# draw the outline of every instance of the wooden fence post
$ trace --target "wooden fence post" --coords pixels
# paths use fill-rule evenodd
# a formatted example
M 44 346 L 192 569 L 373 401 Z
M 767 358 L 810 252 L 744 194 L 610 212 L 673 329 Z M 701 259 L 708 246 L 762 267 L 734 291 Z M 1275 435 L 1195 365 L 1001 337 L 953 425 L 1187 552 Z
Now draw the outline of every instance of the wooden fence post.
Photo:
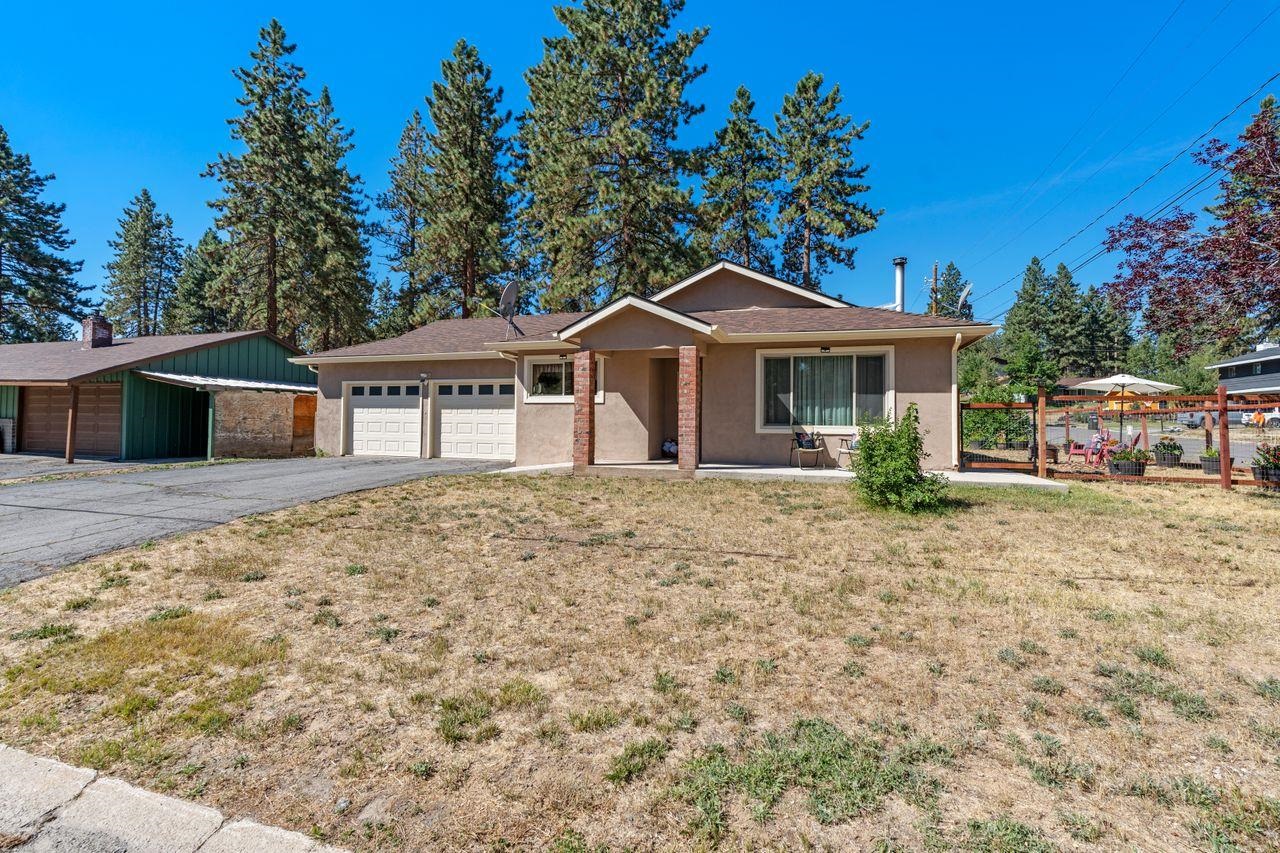
M 1203 425 L 1205 436 L 1205 446 L 1206 450 L 1213 447 L 1213 420 L 1212 403 L 1206 400 L 1204 404 L 1205 414 L 1203 420 Z
M 1037 454 L 1038 476 L 1044 479 L 1047 475 L 1047 434 L 1046 411 L 1046 391 L 1044 387 L 1038 387 L 1037 400 Z
M 1219 385 L 1217 389 L 1218 401 L 1219 460 L 1221 487 L 1226 490 L 1231 490 L 1232 483 L 1228 413 L 1227 390 L 1224 385 Z

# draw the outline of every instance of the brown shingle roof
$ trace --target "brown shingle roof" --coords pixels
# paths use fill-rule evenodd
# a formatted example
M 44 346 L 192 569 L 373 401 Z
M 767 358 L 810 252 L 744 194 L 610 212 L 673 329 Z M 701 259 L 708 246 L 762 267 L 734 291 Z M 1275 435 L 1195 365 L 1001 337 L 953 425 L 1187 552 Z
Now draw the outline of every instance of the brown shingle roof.
M 507 330 L 506 320 L 498 317 L 478 317 L 465 319 L 457 318 L 437 321 L 394 338 L 351 346 L 315 354 L 315 358 L 343 358 L 347 357 L 440 354 L 475 352 L 488 352 L 486 344 L 503 340 Z M 585 313 L 555 313 L 551 314 L 518 316 L 513 320 L 524 335 L 520 340 L 554 340 L 552 333 L 582 317 Z
M 984 327 L 985 324 L 940 316 L 900 312 L 888 309 L 851 306 L 841 308 L 811 307 L 751 308 L 692 312 L 691 316 L 718 326 L 727 334 L 766 334 L 800 332 L 881 330 L 894 331 L 935 328 Z
M 47 382 L 64 382 L 86 379 L 98 374 L 121 370 L 162 358 L 240 339 L 267 334 L 261 331 L 236 332 L 115 339 L 111 346 L 86 349 L 81 341 L 70 341 L 0 345 L 0 383 Z

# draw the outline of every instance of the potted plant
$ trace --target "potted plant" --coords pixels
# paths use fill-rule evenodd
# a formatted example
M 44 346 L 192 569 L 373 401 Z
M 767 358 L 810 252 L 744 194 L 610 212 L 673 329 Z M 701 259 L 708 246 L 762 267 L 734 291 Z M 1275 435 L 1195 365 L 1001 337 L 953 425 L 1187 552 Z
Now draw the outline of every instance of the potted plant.
M 1251 467 L 1252 473 L 1255 480 L 1279 484 L 1275 488 L 1280 487 L 1280 445 L 1264 443 L 1258 445 Z
M 1152 448 L 1156 464 L 1165 467 L 1175 467 L 1179 465 L 1184 451 L 1182 445 L 1171 437 L 1166 436 L 1160 439 Z
M 1126 449 L 1111 454 L 1108 463 L 1108 467 L 1111 474 L 1125 476 L 1144 476 L 1147 464 L 1154 460 L 1154 456 L 1150 452 L 1139 449 Z
M 1203 473 L 1214 475 L 1219 474 L 1221 461 L 1220 452 L 1217 448 L 1210 447 L 1203 452 L 1200 457 L 1201 468 Z M 1230 467 L 1234 458 L 1228 458 L 1226 464 Z

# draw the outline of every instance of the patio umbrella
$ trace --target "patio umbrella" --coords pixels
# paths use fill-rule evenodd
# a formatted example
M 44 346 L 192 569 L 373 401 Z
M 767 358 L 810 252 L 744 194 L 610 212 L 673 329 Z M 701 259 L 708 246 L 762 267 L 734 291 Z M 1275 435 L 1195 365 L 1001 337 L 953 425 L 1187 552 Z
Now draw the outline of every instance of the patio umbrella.
M 1180 386 L 1142 378 L 1128 374 L 1117 374 L 1109 377 L 1085 381 L 1072 386 L 1073 389 L 1099 391 L 1105 394 L 1118 393 L 1122 398 L 1126 391 L 1138 394 L 1164 393 L 1179 388 Z M 1124 401 L 1121 399 L 1119 414 L 1119 426 L 1122 439 L 1123 437 Z M 1098 429 L 1102 428 L 1101 422 Z

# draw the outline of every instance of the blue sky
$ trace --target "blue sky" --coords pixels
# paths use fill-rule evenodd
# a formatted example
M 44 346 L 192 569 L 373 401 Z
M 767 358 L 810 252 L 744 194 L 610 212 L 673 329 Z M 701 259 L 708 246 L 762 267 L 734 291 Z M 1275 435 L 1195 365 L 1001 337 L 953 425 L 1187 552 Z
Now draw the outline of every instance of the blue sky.
M 988 318 L 1008 307 L 1021 269 L 1032 254 L 1044 255 L 1119 200 L 1277 71 L 1280 17 L 1272 0 L 1203 0 L 1119 3 L 1007 4 L 796 2 L 688 0 L 680 25 L 712 28 L 697 58 L 710 68 L 688 94 L 707 109 L 685 132 L 687 144 L 704 144 L 722 122 L 737 84 L 747 84 L 768 121 L 799 77 L 812 68 L 841 85 L 848 113 L 873 123 L 857 154 L 871 165 L 869 203 L 886 211 L 877 230 L 859 239 L 857 268 L 834 272 L 823 288 L 864 305 L 892 300 L 892 256 L 908 255 L 908 307 L 923 308 L 922 287 L 933 261 L 955 260 L 975 286 L 977 314 Z M 520 2 L 331 4 L 320 2 L 189 4 L 15 3 L 8 6 L 0 60 L 0 123 L 40 170 L 58 174 L 49 197 L 64 202 L 84 285 L 98 286 L 121 208 L 144 186 L 173 217 L 180 236 L 193 242 L 210 222 L 214 184 L 199 173 L 229 142 L 225 120 L 236 112 L 233 67 L 245 64 L 259 27 L 273 14 L 285 25 L 313 89 L 329 85 L 339 114 L 356 135 L 351 164 L 371 195 L 385 187 L 387 166 L 404 120 L 417 107 L 457 37 L 477 44 L 516 113 L 527 93 L 521 75 L 541 54 L 541 36 L 559 31 L 548 1 Z M 1109 216 L 1050 258 L 1048 263 L 1089 257 L 1110 221 L 1156 206 L 1204 173 L 1185 155 Z M 1106 280 L 1115 262 L 1103 256 L 1076 274 L 1086 284 Z M 1253 102 L 1222 124 L 1217 135 L 1234 136 L 1246 124 Z

